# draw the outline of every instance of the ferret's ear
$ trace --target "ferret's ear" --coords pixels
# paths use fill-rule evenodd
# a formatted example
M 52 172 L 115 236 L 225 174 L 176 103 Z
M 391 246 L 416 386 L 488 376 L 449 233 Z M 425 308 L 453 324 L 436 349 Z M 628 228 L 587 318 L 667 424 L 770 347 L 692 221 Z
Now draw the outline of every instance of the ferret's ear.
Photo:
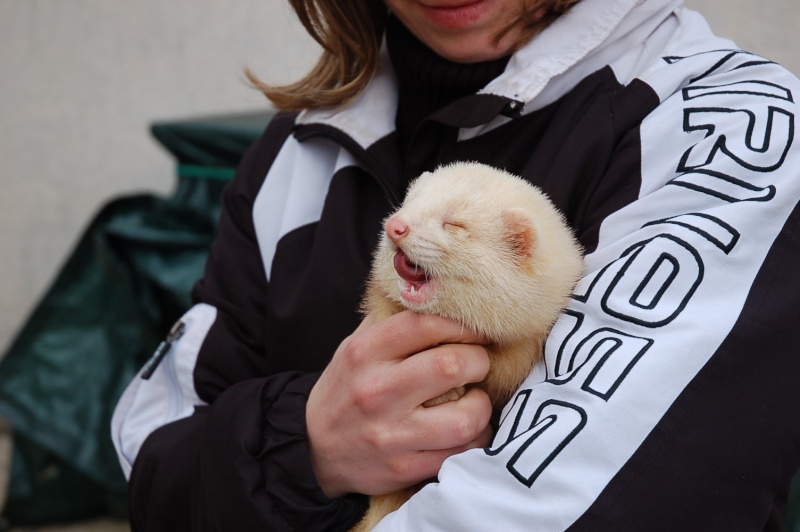
M 501 214 L 503 222 L 503 241 L 506 242 L 513 256 L 523 261 L 532 257 L 535 249 L 537 236 L 536 228 L 528 213 L 521 209 L 506 209 Z

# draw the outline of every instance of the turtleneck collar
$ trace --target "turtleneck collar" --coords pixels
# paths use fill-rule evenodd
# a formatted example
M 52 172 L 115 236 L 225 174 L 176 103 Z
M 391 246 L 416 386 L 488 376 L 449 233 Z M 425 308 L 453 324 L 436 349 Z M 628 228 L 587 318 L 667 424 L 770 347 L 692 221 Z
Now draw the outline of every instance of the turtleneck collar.
M 502 73 L 509 61 L 509 56 L 492 61 L 476 63 L 456 63 L 441 57 L 419 40 L 394 16 L 390 16 L 387 23 L 386 36 L 387 49 L 398 80 L 399 100 L 396 118 L 396 124 L 403 153 L 418 125 L 428 116 L 437 110 L 462 97 L 474 94 Z

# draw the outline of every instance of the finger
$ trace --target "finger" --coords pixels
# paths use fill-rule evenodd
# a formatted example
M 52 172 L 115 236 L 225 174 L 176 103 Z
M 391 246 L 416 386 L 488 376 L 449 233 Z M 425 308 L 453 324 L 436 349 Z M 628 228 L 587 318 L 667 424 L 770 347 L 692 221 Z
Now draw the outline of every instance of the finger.
M 405 469 L 397 468 L 399 474 L 395 475 L 394 480 L 396 484 L 394 491 L 400 488 L 409 486 L 437 477 L 444 461 L 454 455 L 464 451 L 449 450 L 420 451 L 409 458 Z
M 389 360 L 405 358 L 411 355 L 438 345 L 450 343 L 475 344 L 482 344 L 487 343 L 485 339 L 462 325 L 450 320 L 437 316 L 420 314 L 409 311 L 403 311 L 377 323 L 369 322 L 369 334 L 360 335 L 358 339 L 360 348 L 367 352 L 373 353 L 376 359 Z
M 408 398 L 413 406 L 419 405 L 454 388 L 482 381 L 489 371 L 490 363 L 488 352 L 483 346 L 468 344 L 446 344 L 419 353 L 404 360 L 391 369 L 395 373 L 393 381 L 398 390 L 405 390 Z
M 490 421 L 492 413 L 491 401 L 484 390 L 472 387 L 461 399 L 428 408 L 420 407 L 414 412 L 413 419 L 414 432 L 408 435 L 407 448 L 426 450 L 451 450 L 453 454 L 473 447 L 488 445 L 491 432 Z
M 423 450 L 417 452 L 408 457 L 404 466 L 398 469 L 398 473 L 403 472 L 396 479 L 404 486 L 437 476 L 444 461 L 450 457 L 472 449 L 489 447 L 494 436 L 494 432 L 491 426 L 487 424 L 476 438 L 462 444 L 447 448 Z

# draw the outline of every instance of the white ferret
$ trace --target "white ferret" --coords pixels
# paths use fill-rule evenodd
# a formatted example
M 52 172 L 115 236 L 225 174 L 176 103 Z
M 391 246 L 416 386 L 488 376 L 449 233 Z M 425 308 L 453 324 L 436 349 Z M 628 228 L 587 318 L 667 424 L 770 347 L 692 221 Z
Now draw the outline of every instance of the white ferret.
M 363 312 L 382 319 L 406 309 L 447 317 L 482 335 L 489 340 L 490 370 L 485 380 L 477 385 L 486 389 L 496 414 L 522 383 L 542 354 L 544 339 L 567 302 L 583 270 L 582 250 L 561 214 L 538 188 L 511 174 L 478 163 L 456 163 L 421 175 L 412 183 L 402 206 L 385 221 L 385 229 L 376 252 L 363 304 Z M 351 532 L 369 531 L 387 514 L 397 509 L 418 490 L 418 486 L 386 495 L 371 497 L 367 515 Z M 460 398 L 465 392 L 463 387 L 426 402 L 427 407 Z

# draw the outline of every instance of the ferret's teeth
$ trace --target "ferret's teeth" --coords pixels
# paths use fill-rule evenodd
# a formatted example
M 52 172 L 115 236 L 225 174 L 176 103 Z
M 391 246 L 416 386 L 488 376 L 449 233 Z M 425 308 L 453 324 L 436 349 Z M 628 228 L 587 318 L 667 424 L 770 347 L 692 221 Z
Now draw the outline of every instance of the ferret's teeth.
M 418 292 L 415 286 L 412 284 L 410 287 L 410 295 L 413 296 L 417 296 Z
M 398 278 L 397 283 L 398 288 L 401 292 L 405 290 L 406 286 L 405 280 L 399 279 Z

